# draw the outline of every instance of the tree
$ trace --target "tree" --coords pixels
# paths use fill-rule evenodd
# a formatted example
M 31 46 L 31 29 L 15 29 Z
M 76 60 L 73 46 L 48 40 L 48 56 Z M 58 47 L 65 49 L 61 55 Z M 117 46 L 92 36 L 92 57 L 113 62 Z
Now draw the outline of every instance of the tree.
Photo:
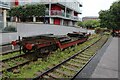
M 83 22 L 79 21 L 78 23 L 77 21 L 77 25 L 81 27 L 84 27 Z
M 114 25 L 113 29 L 120 29 L 120 0 L 118 1 L 113 3 L 111 7 L 110 5 L 110 9 L 109 9 L 111 13 L 112 17 L 112 21 Z
M 22 6 L 14 7 L 9 10 L 9 16 L 17 17 L 22 19 L 26 19 L 26 18 L 35 16 L 40 17 L 46 16 L 45 15 L 46 6 L 41 4 L 36 4 L 28 5 L 29 4 Z
M 100 24 L 101 27 L 105 27 L 111 29 L 120 29 L 120 1 L 116 1 L 118 2 L 114 2 L 110 7 L 110 9 L 106 10 L 102 10 L 99 12 Z
M 87 28 L 94 28 L 99 27 L 99 20 L 87 20 L 83 22 L 83 25 Z
M 76 24 L 79 26 L 89 28 L 94 28 L 99 27 L 100 23 L 100 21 L 98 20 L 87 20 L 83 22 L 80 21 Z

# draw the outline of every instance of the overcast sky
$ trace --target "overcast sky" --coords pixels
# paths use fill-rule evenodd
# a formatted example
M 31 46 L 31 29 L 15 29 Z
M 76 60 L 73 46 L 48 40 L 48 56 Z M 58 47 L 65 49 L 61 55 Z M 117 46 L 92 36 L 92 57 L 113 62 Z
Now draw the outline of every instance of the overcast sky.
M 99 16 L 98 13 L 100 10 L 105 10 L 109 9 L 112 3 L 118 0 L 81 0 L 82 3 L 83 4 L 82 11 L 82 15 L 79 17 L 90 16 Z M 79 1 L 80 1 L 80 0 L 77 0 Z

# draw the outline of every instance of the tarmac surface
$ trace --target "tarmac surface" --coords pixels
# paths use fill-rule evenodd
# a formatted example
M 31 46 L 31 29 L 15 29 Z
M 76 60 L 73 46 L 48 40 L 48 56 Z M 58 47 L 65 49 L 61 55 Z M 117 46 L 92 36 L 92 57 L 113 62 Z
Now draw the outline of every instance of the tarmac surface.
M 90 80 L 96 79 L 94 80 L 99 79 L 103 80 L 106 79 L 110 80 L 115 79 L 117 80 L 120 79 L 120 77 L 118 74 L 120 73 L 120 70 L 118 70 L 118 65 L 119 67 L 118 62 L 118 53 L 119 53 L 118 49 L 119 51 L 118 46 L 118 42 L 120 39 L 120 38 L 112 37 L 110 38 L 109 38 L 105 45 L 98 51 L 96 55 L 84 69 L 75 77 L 75 80 L 77 79 L 78 80 L 78 79 L 82 80 L 86 79 L 85 80 L 91 79 Z M 119 78 L 117 77 L 119 76 Z
M 118 70 L 120 72 L 118 69 L 118 38 L 113 38 L 112 42 L 111 43 L 104 54 L 97 66 L 91 77 L 92 78 L 118 78 Z

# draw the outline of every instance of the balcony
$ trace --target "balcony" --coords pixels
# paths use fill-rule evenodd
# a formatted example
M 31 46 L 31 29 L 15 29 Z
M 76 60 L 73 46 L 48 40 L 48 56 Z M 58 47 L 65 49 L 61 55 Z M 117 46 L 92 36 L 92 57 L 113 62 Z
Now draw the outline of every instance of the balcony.
M 65 14 L 63 11 L 54 10 L 51 10 L 51 15 L 63 16 L 64 18 Z
M 10 7 L 7 3 L 3 2 L 0 1 L 0 8 L 3 8 L 10 9 Z
M 66 17 L 69 18 L 71 18 L 71 14 L 67 13 L 66 12 Z
M 71 19 L 78 20 L 79 20 L 79 17 L 77 16 L 71 16 L 71 14 L 70 13 L 66 13 L 66 17 L 65 14 L 63 11 L 53 10 L 51 10 L 51 16 L 60 16 Z M 49 16 L 49 10 L 46 10 L 45 13 L 46 16 Z
M 79 20 L 79 17 L 77 16 L 73 16 L 70 18 L 77 20 Z
M 77 16 L 70 16 L 72 15 L 68 13 L 67 12 L 66 17 L 69 18 L 76 20 L 79 20 L 79 17 Z

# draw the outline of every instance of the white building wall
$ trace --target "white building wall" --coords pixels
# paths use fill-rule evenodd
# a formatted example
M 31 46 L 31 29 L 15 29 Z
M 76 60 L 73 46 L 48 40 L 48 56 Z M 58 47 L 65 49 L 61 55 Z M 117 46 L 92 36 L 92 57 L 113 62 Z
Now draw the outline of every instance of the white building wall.
M 41 2 L 39 3 L 44 4 L 48 3 L 46 4 L 55 3 L 59 3 L 65 6 L 78 12 L 81 12 L 79 5 L 82 4 L 80 2 L 81 0 L 76 1 L 78 0 L 37 0 L 34 2 Z M 78 1 L 79 1 L 79 2 L 78 3 Z
M 50 18 L 50 24 L 54 24 L 54 19 L 52 18 Z

